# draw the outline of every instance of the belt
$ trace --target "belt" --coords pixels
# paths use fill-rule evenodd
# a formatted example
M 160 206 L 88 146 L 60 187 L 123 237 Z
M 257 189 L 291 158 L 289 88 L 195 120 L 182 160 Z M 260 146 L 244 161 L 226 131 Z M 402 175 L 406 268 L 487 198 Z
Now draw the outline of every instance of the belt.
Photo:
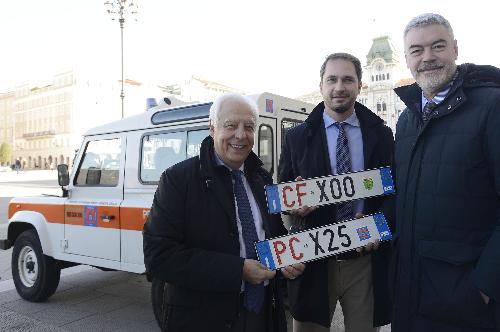
M 333 258 L 337 261 L 345 261 L 353 259 L 359 258 L 368 254 L 370 253 L 364 251 L 360 252 L 355 251 L 357 250 L 352 250 L 336 255 L 334 255 Z

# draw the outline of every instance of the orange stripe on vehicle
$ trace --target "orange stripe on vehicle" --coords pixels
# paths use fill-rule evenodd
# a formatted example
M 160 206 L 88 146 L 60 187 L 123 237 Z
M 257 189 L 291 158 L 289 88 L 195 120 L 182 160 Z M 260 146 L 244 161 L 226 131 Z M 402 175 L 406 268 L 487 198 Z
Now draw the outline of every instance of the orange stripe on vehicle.
M 8 218 L 11 219 L 15 212 L 22 211 L 33 211 L 41 213 L 45 217 L 48 222 L 55 223 L 64 223 L 64 206 L 62 205 L 41 204 L 29 203 L 10 203 L 9 205 Z
M 27 203 L 10 203 L 8 214 L 9 219 L 18 211 L 33 211 L 41 213 L 46 218 L 48 222 L 80 226 L 108 228 L 138 231 L 142 231 L 145 222 L 149 214 L 150 208 L 106 206 L 74 204 L 62 205 L 39 204 Z M 110 220 L 107 222 L 103 219 Z
M 121 229 L 125 230 L 129 230 L 142 231 L 145 222 L 149 214 L 150 208 L 142 208 L 122 207 L 121 210 Z

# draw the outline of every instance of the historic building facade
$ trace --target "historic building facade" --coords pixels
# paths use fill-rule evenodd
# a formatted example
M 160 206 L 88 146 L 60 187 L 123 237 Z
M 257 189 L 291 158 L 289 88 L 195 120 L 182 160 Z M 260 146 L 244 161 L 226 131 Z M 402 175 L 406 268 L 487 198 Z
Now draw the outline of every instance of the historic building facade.
M 92 127 L 121 119 L 121 101 L 119 97 L 122 81 L 113 81 L 95 78 L 91 74 L 71 68 L 62 71 L 54 76 L 50 81 L 40 86 L 35 86 L 28 81 L 15 87 L 13 92 L 0 94 L 0 143 L 7 142 L 12 148 L 11 164 L 18 160 L 24 169 L 52 169 L 62 162 L 71 165 L 75 152 L 79 147 L 82 135 Z M 164 86 L 128 79 L 124 81 L 125 89 L 125 117 L 149 110 L 153 99 L 153 104 L 166 104 L 174 106 L 195 102 L 205 102 L 213 100 L 218 96 L 229 91 L 238 92 L 242 91 L 217 83 L 193 77 L 179 84 Z
M 13 128 L 14 124 L 13 117 L 13 108 L 14 92 L 9 92 L 5 93 L 0 93 L 0 145 L 5 144 L 9 146 L 12 151 L 13 145 Z M 11 157 L 11 160 L 4 161 L 0 160 L 0 164 L 11 165 L 13 161 Z

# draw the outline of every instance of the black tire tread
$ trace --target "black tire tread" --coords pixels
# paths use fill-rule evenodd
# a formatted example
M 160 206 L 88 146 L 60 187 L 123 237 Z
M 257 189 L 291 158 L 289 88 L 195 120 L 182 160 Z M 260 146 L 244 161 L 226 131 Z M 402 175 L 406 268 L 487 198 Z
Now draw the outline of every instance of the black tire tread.
M 35 230 L 31 229 L 21 233 L 15 242 L 12 254 L 12 271 L 14 283 L 18 294 L 24 299 L 31 302 L 42 302 L 46 300 L 55 293 L 60 281 L 60 270 L 55 259 L 49 256 L 44 255 L 41 246 L 39 238 Z M 27 287 L 21 282 L 17 265 L 18 257 L 20 251 L 24 245 L 29 245 L 35 252 L 38 262 L 39 275 L 38 279 L 32 287 Z

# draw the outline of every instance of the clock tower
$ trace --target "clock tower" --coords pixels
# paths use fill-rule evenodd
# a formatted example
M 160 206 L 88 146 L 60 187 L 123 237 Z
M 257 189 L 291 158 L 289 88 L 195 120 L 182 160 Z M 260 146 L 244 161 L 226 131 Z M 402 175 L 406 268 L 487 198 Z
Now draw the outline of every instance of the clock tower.
M 399 56 L 389 36 L 381 36 L 373 39 L 372 45 L 367 55 L 367 61 L 363 71 L 363 86 L 360 94 L 357 100 L 369 108 L 384 120 L 387 125 L 394 129 L 399 113 L 404 107 L 404 106 L 394 92 L 393 89 L 399 78 L 398 76 L 400 67 Z

